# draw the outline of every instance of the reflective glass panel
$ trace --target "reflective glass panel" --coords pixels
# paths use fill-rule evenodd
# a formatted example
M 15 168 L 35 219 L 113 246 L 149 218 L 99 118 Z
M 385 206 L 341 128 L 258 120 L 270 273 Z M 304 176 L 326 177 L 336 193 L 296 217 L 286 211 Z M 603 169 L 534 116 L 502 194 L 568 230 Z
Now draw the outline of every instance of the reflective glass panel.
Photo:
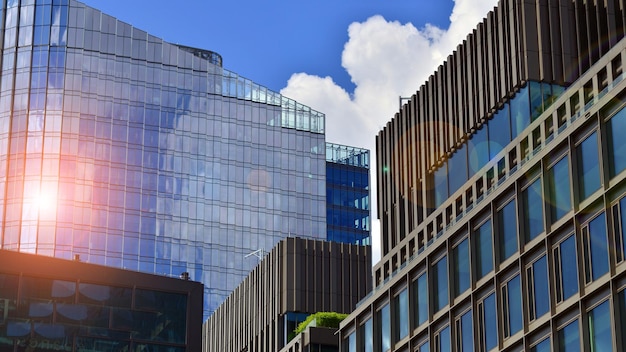
M 469 240 L 466 238 L 454 248 L 453 252 L 454 254 L 453 259 L 454 257 L 454 287 L 455 297 L 469 289 L 470 285 L 470 273 L 469 250 Z
M 534 262 L 528 272 L 529 292 L 530 319 L 532 320 L 548 312 L 550 308 L 548 272 L 546 255 L 541 257 L 541 258 Z
M 468 161 L 469 177 L 471 177 L 485 165 L 490 160 L 489 147 L 489 140 L 488 127 L 491 122 L 489 124 L 485 124 L 472 135 L 471 140 L 468 141 Z
M 544 231 L 543 200 L 541 186 L 541 178 L 537 178 L 532 184 L 522 191 L 521 199 L 522 201 L 522 212 L 524 235 L 527 242 L 535 238 Z
M 476 230 L 475 234 L 476 252 L 477 256 L 475 264 L 477 281 L 493 270 L 493 261 L 492 240 L 491 221 L 487 221 Z
M 498 320 L 496 310 L 496 301 L 495 294 L 493 293 L 483 300 L 480 319 L 481 325 L 481 334 L 482 342 L 486 348 L 487 352 L 497 347 L 498 341 L 498 326 L 497 324 Z
M 427 274 L 425 273 L 418 277 L 414 284 L 416 295 L 414 307 L 415 307 L 415 317 L 417 321 L 416 327 L 424 323 L 428 320 L 428 295 L 427 278 Z
M 459 331 L 458 333 L 460 337 L 458 348 L 458 352 L 473 352 L 474 348 L 473 329 L 472 314 L 471 310 L 461 316 L 460 321 Z
M 451 195 L 461 188 L 462 185 L 466 182 L 468 178 L 468 174 L 467 170 L 468 166 L 467 153 L 467 149 L 466 144 L 464 144 L 460 149 L 456 151 L 448 161 L 449 194 Z
M 440 352 L 451 352 L 450 329 L 448 325 L 444 329 L 440 330 L 437 336 L 438 339 L 437 344 L 437 351 Z
M 500 263 L 518 251 L 517 236 L 517 221 L 515 200 L 512 200 L 501 209 L 498 212 L 498 232 L 500 252 Z
M 448 197 L 448 178 L 447 163 L 444 163 L 441 167 L 434 172 L 434 202 L 435 202 L 434 206 L 435 208 L 441 205 Z
M 572 206 L 571 202 L 569 168 L 569 162 L 568 157 L 564 157 L 553 166 L 548 172 L 548 183 L 549 195 L 548 200 L 551 211 L 551 218 L 552 222 L 555 222 L 568 212 L 569 212 Z
M 409 331 L 409 325 L 408 294 L 408 290 L 404 289 L 401 293 L 396 296 L 396 320 L 397 330 L 396 341 L 397 341 L 407 336 Z
M 433 269 L 433 277 L 434 283 L 433 287 L 437 289 L 432 292 L 433 296 L 435 311 L 438 311 L 445 307 L 448 303 L 448 285 L 447 262 L 447 257 L 443 256 L 438 262 L 434 264 Z
M 589 339 L 591 352 L 608 352 L 613 351 L 613 345 L 612 343 L 613 339 L 611 323 L 611 318 L 610 305 L 609 301 L 606 301 L 601 304 L 589 312 L 588 320 L 589 328 Z
M 498 111 L 488 123 L 489 133 L 489 148 L 490 160 L 494 158 L 500 151 L 510 143 L 511 139 L 511 123 L 509 113 L 510 111 L 508 102 L 504 107 L 504 108 Z
M 587 198 L 594 192 L 600 188 L 601 184 L 601 178 L 599 164 L 598 144 L 597 133 L 594 132 L 577 146 L 576 152 L 578 165 L 577 164 L 578 172 L 579 196 L 581 201 Z
M 605 213 L 604 212 L 589 222 L 588 227 L 583 228 L 583 240 L 585 245 L 584 252 L 585 257 L 587 282 L 592 282 L 608 272 L 609 268 L 608 257 L 609 256 L 607 238 Z
M 505 336 L 508 337 L 513 335 L 522 329 L 522 320 L 523 322 L 520 278 L 518 274 L 506 284 L 503 289 L 503 299 L 505 306 L 503 310 L 505 327 Z
M 528 85 L 520 90 L 510 102 L 512 139 L 516 138 L 525 128 L 529 126 L 530 122 L 530 111 L 529 90 Z
M 575 294 L 578 290 L 578 285 L 577 254 L 575 237 L 572 235 L 558 245 L 554 252 L 555 264 L 555 268 L 557 301 L 563 301 Z
M 388 351 L 391 347 L 391 337 L 390 314 L 390 309 L 387 303 L 379 312 L 380 317 L 381 337 L 381 350 L 384 352 Z
M 551 352 L 550 339 L 551 338 L 547 338 L 531 348 L 531 352 Z
M 580 352 L 580 338 L 579 331 L 578 320 L 572 322 L 560 330 L 558 332 L 558 352 Z
M 611 178 L 618 174 L 626 168 L 626 138 L 623 138 L 623 132 L 626 131 L 626 109 L 622 109 L 607 122 L 608 133 L 607 133 L 609 140 L 608 144 L 609 156 L 609 173 Z
M 367 352 L 373 352 L 373 336 L 372 321 L 373 320 L 369 319 L 365 322 L 364 326 L 363 341 L 364 351 Z

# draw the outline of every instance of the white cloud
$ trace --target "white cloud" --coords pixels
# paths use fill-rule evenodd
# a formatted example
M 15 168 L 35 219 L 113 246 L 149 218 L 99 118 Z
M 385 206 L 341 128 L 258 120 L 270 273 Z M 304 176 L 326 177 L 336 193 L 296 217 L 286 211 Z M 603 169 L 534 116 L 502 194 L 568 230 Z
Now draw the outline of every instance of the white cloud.
M 342 52 L 342 65 L 347 71 L 356 87 L 352 95 L 334 83 L 331 77 L 321 77 L 300 73 L 293 74 L 281 93 L 326 114 L 326 140 L 332 142 L 371 149 L 372 214 L 373 256 L 375 263 L 380 259 L 379 226 L 375 217 L 376 198 L 375 159 L 375 136 L 399 109 L 399 96 L 408 97 L 415 93 L 435 70 L 496 4 L 497 0 L 456 0 L 450 19 L 452 23 L 447 30 L 428 24 L 419 29 L 410 23 L 402 24 L 396 21 L 388 21 L 380 16 L 374 16 L 361 23 L 357 22 L 351 24 L 348 29 L 349 39 Z

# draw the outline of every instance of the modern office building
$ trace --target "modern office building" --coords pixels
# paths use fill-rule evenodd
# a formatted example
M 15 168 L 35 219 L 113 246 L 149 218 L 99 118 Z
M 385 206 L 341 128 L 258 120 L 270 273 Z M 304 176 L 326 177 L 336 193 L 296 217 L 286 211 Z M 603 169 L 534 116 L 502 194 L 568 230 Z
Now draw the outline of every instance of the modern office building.
M 321 312 L 350 313 L 355 307 L 357 302 L 371 290 L 371 247 L 351 244 L 298 238 L 286 238 L 280 242 L 262 259 L 258 265 L 214 312 L 203 325 L 203 352 L 238 352 L 242 351 L 269 352 L 279 351 L 294 337 L 293 333 L 299 323 L 305 320 L 310 314 Z
M 166 351 L 179 352 L 200 350 L 202 338 L 201 324 L 202 318 L 203 284 L 193 281 L 137 272 L 68 260 L 11 251 L 0 250 L 0 351 L 12 351 Z
M 342 351 L 626 351 L 626 156 L 626 83 L 624 79 L 626 4 L 622 1 L 502 0 L 418 90 L 377 136 L 378 216 L 381 222 L 382 259 L 374 268 L 374 290 L 341 325 Z
M 77 253 L 86 262 L 133 270 L 177 276 L 183 272 L 206 285 L 205 316 L 212 312 L 258 263 L 249 253 L 272 248 L 280 239 L 290 236 L 326 239 L 326 200 L 324 115 L 224 69 L 219 54 L 169 43 L 74 0 L 7 0 L 0 7 L 1 68 L 0 85 L 0 248 L 72 259 Z
M 286 345 L 278 352 L 339 352 L 339 343 L 338 328 L 332 328 L 312 326 L 308 326 L 304 331 L 297 335 Z
M 327 240 L 332 241 L 365 245 L 370 244 L 370 236 L 369 177 L 369 150 L 330 143 L 326 143 L 326 158 Z

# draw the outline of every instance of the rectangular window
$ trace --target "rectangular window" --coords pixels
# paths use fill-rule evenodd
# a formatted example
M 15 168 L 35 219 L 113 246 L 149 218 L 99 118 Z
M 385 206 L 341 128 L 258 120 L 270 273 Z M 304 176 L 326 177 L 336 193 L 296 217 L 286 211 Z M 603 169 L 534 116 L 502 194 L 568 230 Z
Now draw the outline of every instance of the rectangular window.
M 356 340 L 356 333 L 351 333 L 344 341 L 344 346 L 343 344 L 342 350 L 350 352 L 355 352 L 357 351 Z
M 473 352 L 473 330 L 472 315 L 471 310 L 465 313 L 459 318 L 455 321 L 455 325 L 457 332 L 456 347 L 456 351 L 461 352 Z
M 446 327 L 435 333 L 434 337 L 435 345 L 435 352 L 451 352 L 451 348 L 450 329 L 448 325 Z
M 558 244 L 553 250 L 554 256 L 554 263 L 556 286 L 555 284 L 556 298 L 557 302 L 562 302 L 578 292 L 578 276 L 576 251 L 576 242 L 573 234 L 566 239 Z
M 419 352 L 430 352 L 429 343 L 428 341 L 425 342 L 419 346 Z
M 551 217 L 551 222 L 553 223 L 565 215 L 572 208 L 571 200 L 569 166 L 569 160 L 567 156 L 557 162 L 552 168 L 547 171 L 548 193 L 548 199 L 547 199 Z
M 461 188 L 462 185 L 467 181 L 468 177 L 468 170 L 467 149 L 463 143 L 463 146 L 456 151 L 448 161 L 448 170 L 449 190 L 449 194 L 451 195 Z
M 413 286 L 414 297 L 413 300 L 414 311 L 413 316 L 414 326 L 416 327 L 428 321 L 428 295 L 427 274 L 423 273 L 414 281 Z
M 609 176 L 612 178 L 626 169 L 626 139 L 621 135 L 626 129 L 626 109 L 622 109 L 606 123 L 608 140 L 609 168 Z
M 560 330 L 558 332 L 558 352 L 581 352 L 580 343 L 580 338 L 578 320 L 575 320 Z
M 432 287 L 436 289 L 430 292 L 433 297 L 434 311 L 437 312 L 445 307 L 448 303 L 448 282 L 447 261 L 447 257 L 443 256 L 438 262 L 433 265 L 433 274 L 432 276 L 434 281 Z
M 469 240 L 466 238 L 453 249 L 454 289 L 454 296 L 456 297 L 470 288 L 470 273 L 469 250 Z
M 490 351 L 498 346 L 498 330 L 496 308 L 495 293 L 493 293 L 477 304 L 478 316 L 478 321 L 479 351 Z
M 626 290 L 622 290 L 624 291 L 619 292 L 618 297 L 619 313 L 622 330 L 626 327 Z M 620 335 L 623 348 L 625 345 L 626 347 L 626 334 L 622 333 L 618 335 Z
M 531 348 L 531 352 L 551 352 L 550 339 L 551 338 L 547 338 L 537 344 Z
M 613 351 L 613 340 L 611 322 L 610 302 L 607 300 L 590 311 L 588 317 L 589 338 L 590 350 L 592 352 L 608 352 Z
M 512 200 L 497 212 L 498 226 L 499 254 L 500 263 L 513 255 L 518 250 L 517 233 L 517 221 L 515 200 Z
M 618 204 L 613 205 L 612 210 L 613 222 L 615 239 L 616 249 L 616 261 L 619 263 L 626 260 L 626 196 L 620 200 Z
M 545 255 L 532 263 L 527 269 L 528 294 L 529 316 L 529 320 L 531 321 L 543 315 L 549 311 L 550 307 L 547 260 Z
M 373 343 L 372 345 L 373 337 L 373 327 L 372 320 L 370 317 L 362 326 L 362 336 L 360 339 L 361 344 L 364 348 L 364 352 L 373 352 Z
M 404 288 L 395 298 L 394 307 L 395 305 L 395 321 L 396 325 L 395 334 L 395 341 L 399 341 L 408 335 L 409 329 L 409 325 L 408 294 L 408 290 Z
M 447 163 L 444 163 L 440 168 L 435 171 L 433 175 L 434 191 L 434 208 L 438 207 L 445 202 L 448 197 L 448 178 Z
M 601 184 L 601 177 L 599 164 L 598 141 L 596 131 L 578 145 L 576 149 L 578 190 L 579 197 L 581 201 L 589 197 L 594 192 L 600 188 Z
M 521 195 L 523 224 L 523 228 L 525 240 L 527 242 L 531 241 L 544 231 L 543 199 L 542 192 L 541 178 L 537 178 L 533 183 L 523 190 Z
M 385 304 L 381 309 L 377 311 L 375 316 L 376 320 L 376 324 L 375 325 L 377 330 L 375 342 L 376 349 L 374 350 L 377 352 L 387 352 L 391 347 L 391 340 L 390 317 L 390 311 L 389 304 Z
M 474 235 L 476 258 L 475 268 L 477 281 L 493 270 L 493 261 L 492 238 L 492 234 L 491 221 L 487 221 L 475 231 Z
M 505 338 L 510 337 L 522 329 L 522 307 L 520 279 L 519 275 L 516 276 L 503 285 L 501 290 L 502 294 L 502 302 L 503 308 L 502 312 L 503 316 L 503 330 Z
M 604 211 L 582 228 L 582 239 L 584 248 L 583 252 L 585 264 L 585 279 L 587 283 L 594 281 L 608 272 L 609 268 L 608 256 L 609 258 L 605 215 Z

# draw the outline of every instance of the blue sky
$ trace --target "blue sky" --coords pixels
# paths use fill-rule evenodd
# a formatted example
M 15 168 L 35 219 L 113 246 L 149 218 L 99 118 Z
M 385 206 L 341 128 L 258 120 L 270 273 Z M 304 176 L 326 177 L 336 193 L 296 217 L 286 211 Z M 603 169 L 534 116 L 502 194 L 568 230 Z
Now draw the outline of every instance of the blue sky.
M 296 0 L 238 1 L 184 0 L 175 2 L 162 0 L 86 0 L 84 3 L 170 42 L 198 47 L 218 52 L 224 58 L 224 67 L 271 89 L 277 91 L 285 87 L 290 76 L 299 71 L 324 77 L 329 75 L 341 86 L 351 92 L 354 88 L 350 77 L 341 65 L 341 53 L 348 38 L 348 26 L 353 22 L 361 22 L 378 13 L 388 20 L 396 20 L 402 23 L 412 22 L 418 29 L 428 22 L 446 29 L 449 24 L 449 19 L 453 4 L 452 0 L 332 0 L 302 1 Z
M 86 4 L 170 42 L 212 50 L 222 55 L 225 68 L 324 113 L 326 117 L 326 141 L 365 148 L 371 151 L 371 171 L 375 170 L 375 137 L 399 109 L 399 97 L 410 97 L 467 36 L 496 4 L 497 0 L 322 0 L 310 2 L 296 0 L 240 1 L 183 0 L 176 2 L 161 0 L 85 0 Z M 373 262 L 380 260 L 379 239 L 379 223 L 376 218 L 376 172 L 370 172 L 371 193 Z

